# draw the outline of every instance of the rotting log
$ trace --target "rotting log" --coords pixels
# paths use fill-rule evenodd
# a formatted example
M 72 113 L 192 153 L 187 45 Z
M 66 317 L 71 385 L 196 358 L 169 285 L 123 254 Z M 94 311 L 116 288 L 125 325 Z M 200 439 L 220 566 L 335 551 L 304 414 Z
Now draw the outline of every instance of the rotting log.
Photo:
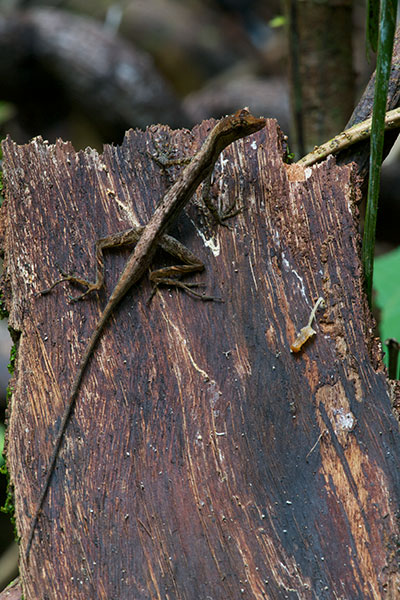
M 0 600 L 23 600 L 22 595 L 22 590 L 19 578 L 17 578 L 6 587 L 0 594 Z
M 131 290 L 110 321 L 88 367 L 33 542 L 29 564 L 20 559 L 25 600 L 52 598 L 157 599 L 360 599 L 398 598 L 400 581 L 398 568 L 400 477 L 400 439 L 398 423 L 390 408 L 396 392 L 388 383 L 362 286 L 357 219 L 358 181 L 351 166 L 337 166 L 333 157 L 307 170 L 285 164 L 282 134 L 272 119 L 263 131 L 228 148 L 217 165 L 211 194 L 226 206 L 235 198 L 245 209 L 230 222 L 231 229 L 216 226 L 199 205 L 199 193 L 171 231 L 206 263 L 206 271 L 194 279 L 207 284 L 207 293 L 222 298 L 224 302 L 202 302 L 181 291 L 159 290 L 149 306 L 150 283 L 144 279 Z M 8 415 L 7 462 L 14 488 L 17 525 L 24 548 L 69 387 L 90 333 L 126 261 L 127 251 L 107 253 L 105 290 L 83 302 L 68 304 L 68 283 L 43 298 L 35 294 L 58 277 L 57 263 L 66 270 L 94 275 L 94 239 L 147 220 L 172 178 L 147 155 L 165 148 L 178 156 L 194 154 L 213 124 L 206 121 L 191 132 L 158 127 L 128 132 L 121 147 L 106 146 L 101 156 L 94 151 L 76 153 L 69 143 L 46 144 L 39 138 L 22 147 L 7 139 L 3 144 L 6 199 L 1 212 L 1 240 L 5 255 L 3 289 L 13 330 L 20 333 L 12 399 Z M 297 355 L 289 348 L 319 295 L 326 301 L 313 326 L 317 333 Z M 157 254 L 156 265 L 169 264 L 169 257 Z

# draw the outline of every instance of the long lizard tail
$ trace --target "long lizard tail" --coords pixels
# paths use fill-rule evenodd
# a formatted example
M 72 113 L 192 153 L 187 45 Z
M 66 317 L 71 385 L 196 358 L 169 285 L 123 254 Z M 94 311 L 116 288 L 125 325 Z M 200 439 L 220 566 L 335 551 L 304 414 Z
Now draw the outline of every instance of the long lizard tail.
M 74 379 L 68 401 L 65 407 L 60 427 L 58 431 L 45 478 L 44 485 L 41 492 L 35 514 L 30 528 L 27 545 L 25 551 L 25 560 L 28 560 L 29 555 L 34 535 L 40 514 L 49 489 L 51 480 L 65 432 L 69 421 L 73 413 L 80 385 L 87 365 L 95 347 L 102 333 L 104 326 L 112 311 L 107 304 L 100 318 L 98 325 L 94 331 L 86 347 L 84 355 L 81 360 L 79 367 Z

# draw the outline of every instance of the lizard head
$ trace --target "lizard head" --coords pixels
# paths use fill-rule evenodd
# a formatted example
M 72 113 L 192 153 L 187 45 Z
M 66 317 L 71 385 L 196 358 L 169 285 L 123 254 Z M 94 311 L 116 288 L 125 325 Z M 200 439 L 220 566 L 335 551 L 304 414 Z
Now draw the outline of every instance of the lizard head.
M 247 108 L 241 108 L 232 115 L 227 116 L 220 120 L 213 131 L 215 142 L 216 140 L 216 151 L 218 154 L 226 147 L 234 141 L 252 134 L 262 129 L 266 124 L 266 119 L 262 117 L 257 118 L 251 114 Z

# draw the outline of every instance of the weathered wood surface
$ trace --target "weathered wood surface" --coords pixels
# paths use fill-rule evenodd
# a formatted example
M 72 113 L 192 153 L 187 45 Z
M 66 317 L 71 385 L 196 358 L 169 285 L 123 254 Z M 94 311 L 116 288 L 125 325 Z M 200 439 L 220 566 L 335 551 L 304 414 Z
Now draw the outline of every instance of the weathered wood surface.
M 51 598 L 158 599 L 360 599 L 397 598 L 400 583 L 396 553 L 399 541 L 398 510 L 400 495 L 400 439 L 397 421 L 391 413 L 390 393 L 362 290 L 355 183 L 350 167 L 337 167 L 333 158 L 307 170 L 283 164 L 281 134 L 273 120 L 266 129 L 228 149 L 218 164 L 212 193 L 227 205 L 236 196 L 247 208 L 231 222 L 232 230 L 215 226 L 194 202 L 183 214 L 173 232 L 206 262 L 206 272 L 196 278 L 207 283 L 207 291 L 225 301 L 204 303 L 178 291 L 161 290 L 147 307 L 150 286 L 146 279 L 132 289 L 111 320 L 88 367 L 31 550 L 29 565 L 21 564 L 26 600 Z M 1 212 L 2 242 L 6 257 L 4 284 L 12 327 L 21 333 L 8 432 L 8 463 L 15 489 L 17 523 L 24 547 L 69 387 L 86 342 L 127 257 L 126 252 L 110 252 L 106 259 L 106 289 L 97 296 L 75 305 L 68 304 L 68 285 L 43 298 L 34 295 L 58 276 L 56 265 L 91 276 L 94 272 L 94 239 L 128 227 L 134 221 L 145 223 L 168 184 L 168 178 L 147 154 L 157 147 L 177 148 L 177 156 L 196 151 L 212 125 L 206 121 L 192 133 L 160 127 L 127 134 L 123 147 L 106 147 L 102 157 L 94 151 L 76 153 L 69 143 L 47 144 L 38 139 L 25 146 L 3 143 L 7 200 Z M 298 330 L 305 325 L 316 297 L 323 296 L 327 307 L 317 314 L 316 335 L 297 356 L 288 349 Z M 159 254 L 157 265 L 170 260 Z
M 9 586 L 0 593 L 0 600 L 22 600 L 22 589 L 19 578 L 15 579 Z

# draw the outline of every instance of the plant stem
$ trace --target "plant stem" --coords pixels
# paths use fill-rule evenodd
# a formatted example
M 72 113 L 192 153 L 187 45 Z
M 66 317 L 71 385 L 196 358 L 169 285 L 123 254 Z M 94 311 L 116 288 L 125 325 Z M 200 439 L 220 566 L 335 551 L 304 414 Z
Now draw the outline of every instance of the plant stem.
M 380 15 L 378 49 L 373 112 L 371 130 L 371 145 L 369 179 L 362 251 L 362 261 L 364 269 L 365 287 L 369 304 L 371 307 L 374 254 L 380 178 L 384 139 L 384 124 L 387 100 L 387 89 L 390 75 L 396 16 L 396 5 L 395 0 L 381 0 Z

